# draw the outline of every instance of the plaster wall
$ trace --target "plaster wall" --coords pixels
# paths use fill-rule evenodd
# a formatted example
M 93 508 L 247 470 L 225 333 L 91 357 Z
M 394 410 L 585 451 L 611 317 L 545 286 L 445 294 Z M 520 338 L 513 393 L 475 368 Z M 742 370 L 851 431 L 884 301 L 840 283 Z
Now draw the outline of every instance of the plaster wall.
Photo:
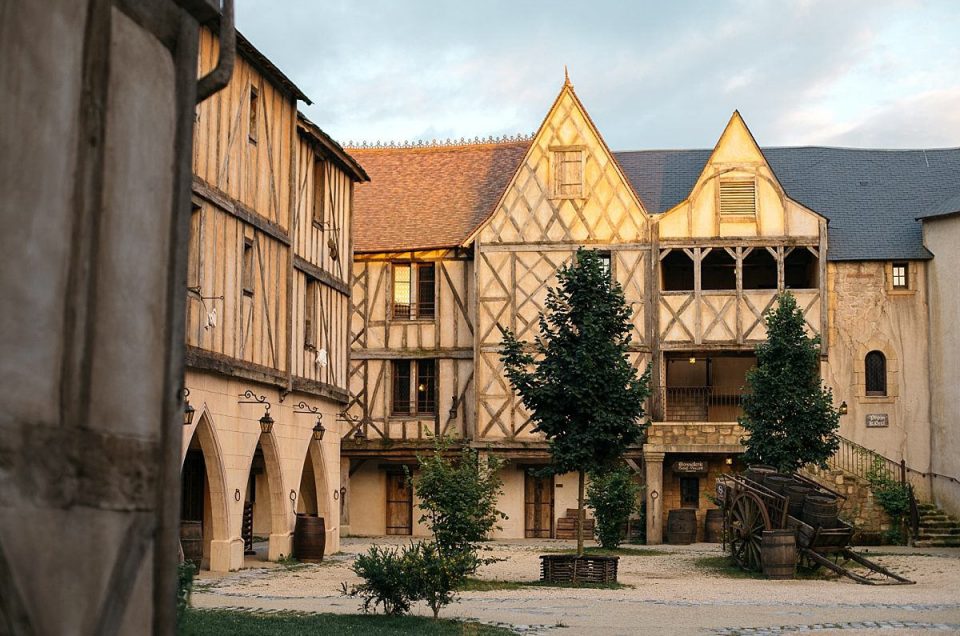
M 909 267 L 910 290 L 892 290 L 890 262 L 835 262 L 828 264 L 828 358 L 822 365 L 822 377 L 833 390 L 835 403 L 847 402 L 849 412 L 840 420 L 840 435 L 896 461 L 905 459 L 909 467 L 926 472 L 930 464 L 930 415 L 929 406 L 926 268 L 923 262 L 910 262 Z M 864 360 L 867 352 L 880 350 L 887 359 L 887 395 L 880 397 L 867 396 L 865 390 Z M 888 427 L 867 428 L 867 414 L 887 414 L 889 421 Z M 914 482 L 921 496 L 927 496 L 928 489 L 923 479 Z
M 927 290 L 930 298 L 929 317 L 930 357 L 929 364 L 931 419 L 931 455 L 930 470 L 945 476 L 960 478 L 960 418 L 957 414 L 956 406 L 960 400 L 960 329 L 957 325 L 957 318 L 960 314 L 960 257 L 956 251 L 960 241 L 960 215 L 923 221 L 924 243 L 935 256 L 928 266 Z M 954 515 L 960 515 L 960 485 L 942 477 L 931 479 L 932 494 L 936 503 Z
M 319 493 L 317 504 L 319 514 L 325 518 L 327 554 L 339 551 L 339 501 L 333 497 L 340 486 L 340 440 L 342 423 L 336 421 L 340 405 L 333 401 L 302 393 L 290 393 L 281 403 L 277 388 L 256 385 L 251 382 L 188 369 L 184 383 L 191 391 L 189 400 L 196 410 L 193 425 L 183 428 L 182 458 L 203 417 L 213 430 L 214 454 L 209 445 L 203 448 L 208 472 L 220 471 L 223 483 L 219 486 L 210 480 L 212 513 L 226 519 L 222 527 L 215 523 L 210 549 L 210 569 L 216 571 L 236 570 L 243 565 L 243 546 L 241 537 L 244 494 L 247 490 L 251 464 L 259 442 L 263 450 L 266 472 L 258 478 L 257 501 L 269 496 L 269 522 L 261 515 L 254 521 L 258 533 L 269 533 L 269 559 L 273 560 L 291 554 L 295 516 L 304 463 L 312 446 L 310 457 L 315 473 L 314 492 Z M 266 396 L 272 405 L 270 411 L 275 423 L 269 436 L 262 435 L 259 421 L 264 409 L 258 404 L 238 404 L 239 397 L 247 388 Z M 293 405 L 301 400 L 320 409 L 327 432 L 319 444 L 312 439 L 315 417 L 293 413 Z

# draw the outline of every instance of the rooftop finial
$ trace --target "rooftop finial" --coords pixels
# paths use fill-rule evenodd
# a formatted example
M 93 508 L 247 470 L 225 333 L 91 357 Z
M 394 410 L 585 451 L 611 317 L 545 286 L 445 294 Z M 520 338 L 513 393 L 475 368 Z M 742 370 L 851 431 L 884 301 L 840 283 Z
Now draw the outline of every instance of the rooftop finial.
M 572 86 L 569 77 L 567 65 L 565 63 L 564 68 L 564 73 L 565 77 L 564 84 L 566 86 Z

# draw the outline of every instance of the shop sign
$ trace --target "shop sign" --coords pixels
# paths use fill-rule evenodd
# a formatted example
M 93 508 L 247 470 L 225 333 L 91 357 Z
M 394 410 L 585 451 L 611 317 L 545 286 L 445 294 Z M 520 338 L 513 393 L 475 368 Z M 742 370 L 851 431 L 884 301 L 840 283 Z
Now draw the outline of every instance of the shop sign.
M 881 428 L 889 426 L 889 419 L 888 414 L 885 413 L 881 414 L 866 414 L 866 426 L 869 428 Z
M 703 460 L 690 460 L 688 461 L 678 461 L 673 464 L 673 473 L 707 473 L 707 462 Z

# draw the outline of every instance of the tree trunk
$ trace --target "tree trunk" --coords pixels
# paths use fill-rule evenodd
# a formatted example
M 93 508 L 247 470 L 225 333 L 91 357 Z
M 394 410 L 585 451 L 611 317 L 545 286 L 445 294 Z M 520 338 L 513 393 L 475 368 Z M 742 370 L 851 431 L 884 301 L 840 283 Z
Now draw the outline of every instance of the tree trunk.
M 584 518 L 584 505 L 585 473 L 581 469 L 578 474 L 578 512 L 576 525 L 577 543 L 577 556 L 581 558 L 584 554 L 584 538 L 583 534 Z

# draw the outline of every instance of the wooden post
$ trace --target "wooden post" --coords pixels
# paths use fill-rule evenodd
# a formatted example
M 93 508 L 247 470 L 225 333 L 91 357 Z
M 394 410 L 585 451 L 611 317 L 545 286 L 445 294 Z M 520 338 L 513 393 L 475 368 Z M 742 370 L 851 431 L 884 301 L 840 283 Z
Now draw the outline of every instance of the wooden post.
M 583 535 L 584 517 L 584 501 L 585 479 L 585 472 L 581 469 L 578 473 L 578 513 L 576 526 L 577 530 L 577 556 L 582 557 L 584 553 L 584 539 Z
M 646 534 L 647 544 L 653 545 L 662 544 L 662 498 L 663 476 L 663 462 L 665 454 L 661 452 L 645 452 L 644 457 L 646 484 L 647 508 L 646 513 Z

